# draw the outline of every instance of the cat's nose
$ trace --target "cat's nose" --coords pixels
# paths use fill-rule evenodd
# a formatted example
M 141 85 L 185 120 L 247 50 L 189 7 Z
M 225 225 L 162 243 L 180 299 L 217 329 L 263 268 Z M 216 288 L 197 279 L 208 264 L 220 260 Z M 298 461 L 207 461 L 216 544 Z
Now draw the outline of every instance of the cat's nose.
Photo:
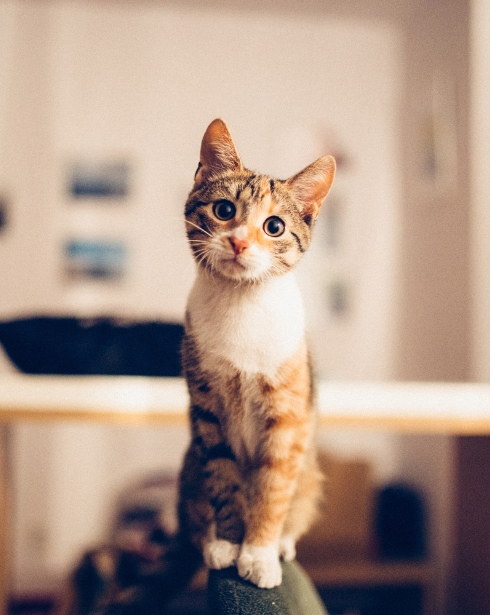
M 230 235 L 229 240 L 236 256 L 240 254 L 245 250 L 250 247 L 250 242 L 246 239 L 242 239 L 235 236 L 231 236 Z

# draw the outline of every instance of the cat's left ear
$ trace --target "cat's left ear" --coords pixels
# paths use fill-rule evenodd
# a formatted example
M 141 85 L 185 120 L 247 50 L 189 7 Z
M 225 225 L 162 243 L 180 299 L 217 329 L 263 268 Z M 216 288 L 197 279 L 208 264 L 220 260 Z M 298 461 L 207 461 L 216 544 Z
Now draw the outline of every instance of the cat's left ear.
M 287 180 L 286 184 L 299 202 L 301 206 L 301 212 L 304 218 L 309 222 L 313 220 L 318 216 L 322 204 L 330 189 L 334 179 L 336 167 L 335 159 L 331 156 L 327 155 L 320 158 L 297 174 Z
M 225 122 L 218 118 L 213 121 L 208 127 L 202 140 L 199 165 L 195 177 L 195 182 L 199 183 L 205 180 L 211 175 L 220 174 L 227 171 L 241 171 L 243 167 L 237 150 L 227 126 Z

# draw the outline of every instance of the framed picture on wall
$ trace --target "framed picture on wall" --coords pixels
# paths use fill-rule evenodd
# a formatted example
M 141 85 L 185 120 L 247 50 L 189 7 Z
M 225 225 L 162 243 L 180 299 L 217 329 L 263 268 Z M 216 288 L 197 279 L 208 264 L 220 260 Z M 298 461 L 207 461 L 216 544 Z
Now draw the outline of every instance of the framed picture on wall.
M 70 165 L 68 177 L 68 191 L 70 196 L 74 199 L 122 199 L 128 196 L 130 187 L 130 166 L 128 162 L 123 160 L 114 160 L 94 161 L 78 161 Z
M 128 250 L 126 244 L 121 241 L 89 240 L 85 239 L 70 239 L 65 242 L 63 249 L 63 271 L 65 278 L 69 281 L 91 280 L 120 281 L 125 277 L 127 270 L 127 262 Z

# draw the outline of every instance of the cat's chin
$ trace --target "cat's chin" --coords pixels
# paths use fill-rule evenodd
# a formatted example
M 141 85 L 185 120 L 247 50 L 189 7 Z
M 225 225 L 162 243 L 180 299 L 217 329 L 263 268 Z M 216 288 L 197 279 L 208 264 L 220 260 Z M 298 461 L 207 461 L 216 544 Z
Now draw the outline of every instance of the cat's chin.
M 258 283 L 264 280 L 268 275 L 268 270 L 266 269 L 249 264 L 243 264 L 235 260 L 231 259 L 229 260 L 221 261 L 219 264 L 211 267 L 212 274 L 216 277 L 236 283 Z
M 223 280 L 237 284 L 258 284 L 262 282 L 266 279 L 267 275 L 259 275 L 245 272 L 241 274 L 234 274 L 229 275 L 221 271 L 219 272 L 214 272 L 217 277 Z

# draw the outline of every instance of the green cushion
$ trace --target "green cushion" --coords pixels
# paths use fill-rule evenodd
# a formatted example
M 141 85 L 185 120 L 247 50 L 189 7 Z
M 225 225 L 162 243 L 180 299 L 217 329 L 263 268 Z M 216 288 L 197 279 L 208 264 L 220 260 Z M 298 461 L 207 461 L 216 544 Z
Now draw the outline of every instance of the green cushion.
M 208 591 L 208 596 L 210 611 L 214 615 L 327 615 L 325 608 L 311 581 L 299 565 L 295 562 L 282 563 L 283 571 L 283 580 L 281 585 L 272 589 L 261 589 L 239 577 L 235 567 L 222 570 L 211 570 L 209 574 Z

